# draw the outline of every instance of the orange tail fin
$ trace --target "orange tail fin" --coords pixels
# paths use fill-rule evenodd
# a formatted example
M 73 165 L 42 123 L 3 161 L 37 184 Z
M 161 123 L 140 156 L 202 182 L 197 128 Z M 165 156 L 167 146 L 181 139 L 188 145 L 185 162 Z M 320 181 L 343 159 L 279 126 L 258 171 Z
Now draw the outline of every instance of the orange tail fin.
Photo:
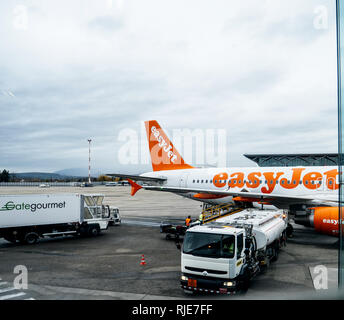
M 193 167 L 185 163 L 178 151 L 173 145 L 168 138 L 156 120 L 152 120 L 150 121 L 146 121 L 145 124 L 147 136 L 150 152 L 153 170 L 153 171 L 172 170 L 189 169 L 193 168 Z

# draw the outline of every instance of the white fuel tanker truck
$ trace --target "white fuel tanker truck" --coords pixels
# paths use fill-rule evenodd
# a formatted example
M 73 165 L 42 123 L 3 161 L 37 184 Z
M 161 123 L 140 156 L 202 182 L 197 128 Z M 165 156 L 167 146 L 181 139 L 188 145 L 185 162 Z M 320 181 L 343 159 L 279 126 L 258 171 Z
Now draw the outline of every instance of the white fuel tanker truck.
M 246 209 L 238 213 L 218 219 L 214 222 L 207 223 L 189 228 L 185 234 L 181 256 L 181 285 L 186 293 L 197 292 L 204 292 L 224 294 L 233 294 L 240 290 L 247 290 L 251 279 L 269 265 L 271 261 L 277 260 L 280 248 L 286 243 L 286 230 L 288 223 L 287 214 L 282 210 L 268 210 Z

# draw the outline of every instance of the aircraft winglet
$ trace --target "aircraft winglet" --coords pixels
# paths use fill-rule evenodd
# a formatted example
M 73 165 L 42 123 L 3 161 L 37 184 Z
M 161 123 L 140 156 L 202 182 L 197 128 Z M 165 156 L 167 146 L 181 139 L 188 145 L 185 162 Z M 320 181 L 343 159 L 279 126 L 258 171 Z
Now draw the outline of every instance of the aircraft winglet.
M 138 191 L 143 188 L 143 187 L 139 185 L 130 179 L 127 179 L 131 186 L 131 196 L 134 196 L 137 192 Z

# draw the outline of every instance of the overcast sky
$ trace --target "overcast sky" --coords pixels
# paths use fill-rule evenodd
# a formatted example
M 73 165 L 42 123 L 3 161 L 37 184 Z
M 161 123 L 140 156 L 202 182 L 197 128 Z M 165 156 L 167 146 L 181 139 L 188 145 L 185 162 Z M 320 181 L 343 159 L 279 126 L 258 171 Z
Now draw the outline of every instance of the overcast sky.
M 236 166 L 255 165 L 243 157 L 243 153 L 316 153 L 337 152 L 337 123 L 335 1 L 288 0 L 247 0 L 243 2 L 231 0 L 26 0 L 1 0 L 0 5 L 0 106 L 1 114 L 0 137 L 0 169 L 5 168 L 12 172 L 35 171 L 49 172 L 69 168 L 88 168 L 88 138 L 92 139 L 92 166 L 98 170 L 118 172 L 140 170 L 141 166 L 120 164 L 118 153 L 125 143 L 119 140 L 120 131 L 131 129 L 140 133 L 142 121 L 156 119 L 169 133 L 174 129 L 227 129 L 227 165 Z

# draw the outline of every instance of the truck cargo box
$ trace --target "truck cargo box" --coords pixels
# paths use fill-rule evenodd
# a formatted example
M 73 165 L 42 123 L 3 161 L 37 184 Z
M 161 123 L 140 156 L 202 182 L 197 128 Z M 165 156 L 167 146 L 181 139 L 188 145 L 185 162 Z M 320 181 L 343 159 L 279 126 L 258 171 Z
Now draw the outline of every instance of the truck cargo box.
M 78 194 L 53 194 L 37 195 L 32 194 L 28 195 L 0 195 L 0 229 L 5 228 L 9 228 L 21 226 L 34 226 L 54 224 L 81 223 L 83 219 L 83 205 L 82 196 Z

